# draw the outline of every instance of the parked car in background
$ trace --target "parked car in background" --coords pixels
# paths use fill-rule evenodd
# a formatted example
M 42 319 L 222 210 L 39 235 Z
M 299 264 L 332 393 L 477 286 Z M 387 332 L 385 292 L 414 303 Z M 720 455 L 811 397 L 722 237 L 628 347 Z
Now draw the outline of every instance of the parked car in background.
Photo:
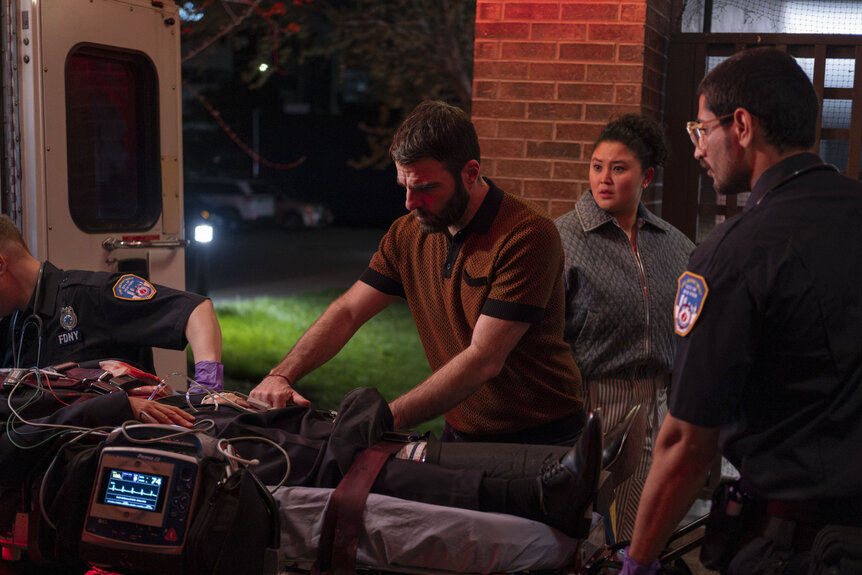
M 190 178 L 185 181 L 186 202 L 195 201 L 209 206 L 228 227 L 237 227 L 242 224 L 253 223 L 270 223 L 289 229 L 325 227 L 333 222 L 332 212 L 323 205 L 297 200 L 268 182 L 243 179 L 219 178 Z
M 227 227 L 236 227 L 243 223 L 264 222 L 274 222 L 276 218 L 276 198 L 274 194 L 258 193 L 249 180 L 220 178 L 187 179 L 184 186 L 187 202 L 193 202 L 208 206 L 224 221 Z
M 276 217 L 279 224 L 288 229 L 309 228 L 321 228 L 333 224 L 333 213 L 325 206 L 318 203 L 312 203 L 299 200 L 288 193 L 281 191 L 276 188 L 265 188 L 276 196 Z M 262 190 L 263 194 L 267 192 Z

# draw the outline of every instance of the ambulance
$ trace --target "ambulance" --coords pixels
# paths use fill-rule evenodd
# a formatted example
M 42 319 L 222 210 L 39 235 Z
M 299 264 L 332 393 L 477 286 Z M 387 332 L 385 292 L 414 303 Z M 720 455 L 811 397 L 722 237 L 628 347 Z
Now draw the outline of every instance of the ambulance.
M 0 197 L 3 211 L 18 223 L 34 256 L 64 269 L 100 270 L 139 274 L 154 283 L 185 289 L 185 250 L 188 243 L 183 224 L 180 22 L 178 7 L 170 0 L 8 0 L 2 3 L 2 57 L 3 155 L 0 167 Z M 154 349 L 157 373 L 185 372 L 185 353 Z

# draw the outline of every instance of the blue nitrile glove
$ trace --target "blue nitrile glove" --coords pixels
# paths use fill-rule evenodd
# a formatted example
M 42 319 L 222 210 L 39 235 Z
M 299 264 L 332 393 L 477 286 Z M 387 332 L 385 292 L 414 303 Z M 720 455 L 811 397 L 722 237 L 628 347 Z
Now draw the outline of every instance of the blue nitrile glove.
M 661 567 L 660 563 L 657 559 L 646 565 L 639 563 L 628 554 L 630 548 L 626 547 L 625 552 L 625 557 L 623 561 L 623 565 L 619 575 L 657 575 L 659 572 Z
M 195 364 L 195 373 L 194 380 L 198 383 L 205 386 L 212 391 L 223 391 L 224 387 L 224 366 L 220 362 L 212 361 L 200 361 Z

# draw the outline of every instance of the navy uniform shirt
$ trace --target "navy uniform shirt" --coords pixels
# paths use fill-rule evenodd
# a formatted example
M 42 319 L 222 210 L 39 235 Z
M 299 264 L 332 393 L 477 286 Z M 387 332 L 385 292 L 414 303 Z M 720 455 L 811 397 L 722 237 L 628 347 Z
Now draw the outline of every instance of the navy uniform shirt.
M 183 349 L 187 343 L 184 332 L 189 315 L 205 298 L 198 295 L 152 284 L 132 274 L 112 274 L 107 272 L 63 271 L 45 261 L 37 313 L 33 315 L 36 293 L 31 299 L 29 309 L 18 314 L 13 337 L 13 314 L 0 321 L 0 367 L 10 367 L 15 363 L 11 348 L 22 349 L 20 367 L 45 367 L 69 361 L 80 362 L 99 359 L 114 358 L 130 361 L 148 370 L 153 371 L 151 347 Z M 41 319 L 42 328 L 40 333 L 36 316 Z
M 719 227 L 692 254 L 688 272 L 681 277 L 675 312 L 678 346 L 673 375 L 670 412 L 679 419 L 704 427 L 720 427 L 720 446 L 725 456 L 740 470 L 745 488 L 768 499 L 790 501 L 857 500 L 862 492 L 862 463 L 857 454 L 862 441 L 862 244 L 862 184 L 838 174 L 813 154 L 794 154 L 764 172 L 756 184 L 743 212 Z

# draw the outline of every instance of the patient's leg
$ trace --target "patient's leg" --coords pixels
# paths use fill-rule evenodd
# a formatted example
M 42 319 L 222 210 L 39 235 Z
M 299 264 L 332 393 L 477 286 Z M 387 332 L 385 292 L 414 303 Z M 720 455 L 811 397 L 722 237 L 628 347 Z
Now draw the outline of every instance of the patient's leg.
M 484 473 L 478 470 L 457 470 L 396 459 L 390 459 L 382 468 L 371 488 L 371 492 L 427 503 L 476 510 L 480 508 L 479 495 Z
M 571 449 L 540 446 L 478 443 L 440 446 L 439 455 L 451 465 L 457 457 L 463 458 L 459 469 L 429 463 L 426 452 L 425 463 L 396 459 L 388 461 L 383 467 L 372 488 L 376 492 L 424 502 L 507 513 L 545 522 L 573 536 L 583 536 L 589 525 L 589 510 L 597 487 L 602 456 L 601 425 L 599 416 L 590 416 L 585 432 Z M 511 478 L 490 477 L 484 471 L 476 469 L 477 462 L 493 469 L 498 473 L 518 475 Z M 542 468 L 541 472 L 530 470 L 534 468 Z
M 569 447 L 520 444 L 493 443 L 445 442 L 432 440 L 427 443 L 424 461 L 452 469 L 471 469 L 483 471 L 489 477 L 508 479 L 527 477 L 535 477 L 544 467 L 557 461 L 570 449 Z
M 509 479 L 489 477 L 479 470 L 456 470 L 434 465 L 394 459 L 384 465 L 371 488 L 372 492 L 410 500 L 465 509 L 505 513 L 543 522 L 562 530 L 571 536 L 583 536 L 575 530 L 578 524 L 576 519 L 581 516 L 590 499 L 591 487 L 587 484 L 583 484 L 575 477 L 555 489 L 569 495 L 564 500 L 566 505 L 554 505 L 554 509 L 549 509 L 543 496 L 542 481 L 539 475 Z

